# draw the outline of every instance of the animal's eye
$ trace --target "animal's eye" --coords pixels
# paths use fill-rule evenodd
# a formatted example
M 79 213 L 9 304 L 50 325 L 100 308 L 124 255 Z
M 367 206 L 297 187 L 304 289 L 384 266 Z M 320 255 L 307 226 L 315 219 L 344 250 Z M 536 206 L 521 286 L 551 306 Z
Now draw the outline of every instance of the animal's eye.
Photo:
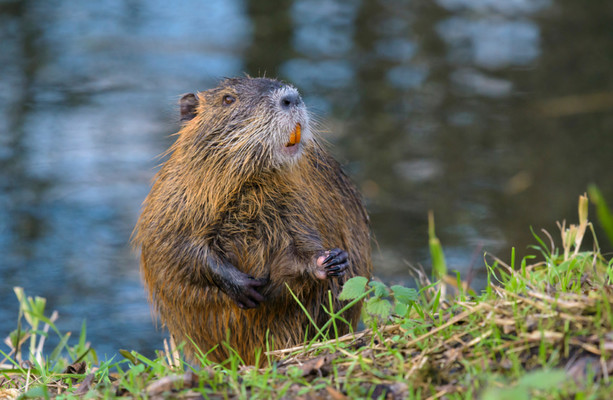
M 231 95 L 225 95 L 223 98 L 223 104 L 225 105 L 229 105 L 235 102 L 235 97 Z

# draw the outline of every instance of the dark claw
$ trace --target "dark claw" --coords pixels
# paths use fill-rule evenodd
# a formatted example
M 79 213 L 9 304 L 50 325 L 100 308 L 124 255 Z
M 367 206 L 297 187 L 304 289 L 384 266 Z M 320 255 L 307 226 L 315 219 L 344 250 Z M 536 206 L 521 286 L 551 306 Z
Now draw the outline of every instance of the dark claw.
M 257 304 L 249 300 L 246 300 L 244 304 L 243 303 L 239 303 L 241 304 L 245 307 L 243 308 L 254 308 L 258 305 Z
M 255 291 L 248 293 L 250 299 L 254 300 L 259 303 L 260 302 L 264 301 L 264 297 L 259 293 Z
M 333 266 L 341 264 L 347 262 L 348 258 L 348 254 L 344 251 L 339 249 L 335 249 L 330 251 L 330 253 L 323 262 L 323 266 L 327 269 Z
M 323 262 L 324 265 L 329 263 L 332 259 L 344 253 L 344 254 L 346 258 L 347 253 L 340 249 L 336 248 L 335 249 L 329 250 L 329 254 Z
M 346 257 L 338 256 L 340 257 L 336 257 L 330 260 L 326 263 L 324 263 L 324 267 L 327 269 L 336 265 L 337 265 L 348 262 Z
M 346 271 L 349 266 L 348 259 L 348 253 L 345 251 L 337 248 L 329 251 L 329 255 L 325 259 L 323 262 L 323 266 L 326 272 L 327 276 L 334 276 L 336 277 L 344 275 Z
M 258 287 L 262 286 L 267 283 L 267 280 L 264 278 L 257 279 L 255 278 L 249 277 L 250 280 L 249 285 Z
M 338 272 L 347 269 L 349 265 L 347 262 L 344 262 L 344 263 L 336 265 L 330 267 L 326 267 L 328 274 L 335 272 Z

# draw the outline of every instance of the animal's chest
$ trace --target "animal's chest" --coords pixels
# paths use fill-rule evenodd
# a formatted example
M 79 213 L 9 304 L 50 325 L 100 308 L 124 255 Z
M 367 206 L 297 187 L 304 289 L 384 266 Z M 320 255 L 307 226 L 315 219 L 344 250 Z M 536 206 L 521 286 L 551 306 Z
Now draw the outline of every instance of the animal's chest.
M 262 237 L 268 237 L 274 234 L 282 234 L 288 231 L 288 215 L 292 212 L 287 209 L 290 201 L 283 196 L 268 196 L 260 190 L 251 190 L 240 195 L 228 210 L 223 221 L 221 234 L 230 236 L 255 238 Z
M 296 214 L 290 207 L 291 199 L 286 196 L 270 196 L 261 190 L 255 188 L 240 195 L 228 210 L 218 232 L 219 243 L 231 262 L 245 272 L 256 275 L 268 274 L 272 261 L 278 259 L 291 252 L 294 240 L 292 230 L 293 220 Z

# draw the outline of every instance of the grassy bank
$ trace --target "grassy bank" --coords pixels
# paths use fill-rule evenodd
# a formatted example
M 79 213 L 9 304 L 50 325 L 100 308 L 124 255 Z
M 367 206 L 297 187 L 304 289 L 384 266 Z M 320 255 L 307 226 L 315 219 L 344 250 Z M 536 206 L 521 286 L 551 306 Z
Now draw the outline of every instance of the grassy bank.
M 414 270 L 421 289 L 417 290 L 356 278 L 346 284 L 342 296 L 350 302 L 365 300 L 364 317 L 367 330 L 336 338 L 334 326 L 343 323 L 338 314 L 331 314 L 329 338 L 324 330 L 317 332 L 317 340 L 298 348 L 264 352 L 259 355 L 270 365 L 264 368 L 244 367 L 236 357 L 221 365 L 209 362 L 201 355 L 202 366 L 193 368 L 182 362 L 172 343 L 153 360 L 134 352 L 122 351 L 123 359 L 99 360 L 87 342 L 85 324 L 77 340 L 57 331 L 54 324 L 56 315 L 45 316 L 43 299 L 26 297 L 20 289 L 16 290 L 20 303 L 20 324 L 6 342 L 7 346 L 0 357 L 0 398 L 29 397 L 78 397 L 223 398 L 373 398 L 446 399 L 610 398 L 612 392 L 613 350 L 613 263 L 608 255 L 601 254 L 593 228 L 587 217 L 587 197 L 579 201 L 579 223 L 575 225 L 560 224 L 556 240 L 547 231 L 536 234 L 532 254 L 519 259 L 513 250 L 507 263 L 487 254 L 488 284 L 482 293 L 476 293 L 458 276 L 448 276 L 443 252 L 431 223 L 430 242 L 437 282 L 432 283 L 418 270 Z M 596 191 L 591 198 L 597 200 L 597 211 L 605 227 L 610 214 Z M 46 335 L 59 335 L 60 342 L 56 349 L 47 349 L 42 357 Z M 595 244 L 589 249 L 581 245 L 585 240 Z

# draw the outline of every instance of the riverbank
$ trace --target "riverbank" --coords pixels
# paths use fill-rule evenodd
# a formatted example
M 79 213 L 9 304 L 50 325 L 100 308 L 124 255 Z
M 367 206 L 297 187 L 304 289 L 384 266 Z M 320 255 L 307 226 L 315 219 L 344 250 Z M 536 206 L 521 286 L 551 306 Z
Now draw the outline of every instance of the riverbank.
M 222 365 L 208 362 L 202 354 L 202 367 L 193 368 L 181 361 L 170 345 L 155 359 L 148 359 L 135 352 L 122 351 L 123 360 L 99 360 L 87 342 L 85 324 L 76 344 L 71 344 L 70 335 L 55 331 L 54 316 L 44 317 L 44 299 L 26 297 L 22 290 L 16 290 L 21 306 L 21 326 L 11 334 L 8 351 L 2 353 L 0 376 L 0 399 L 13 398 L 25 393 L 26 397 L 92 398 L 135 397 L 166 398 L 372 398 L 449 399 L 608 398 L 613 389 L 609 375 L 613 369 L 613 262 L 610 254 L 602 254 L 592 226 L 587 217 L 587 197 L 579 200 L 579 224 L 559 223 L 560 233 L 537 232 L 529 255 L 519 259 L 512 250 L 508 263 L 487 253 L 488 285 L 482 293 L 474 293 L 468 281 L 447 274 L 442 252 L 432 225 L 430 243 L 440 280 L 432 284 L 419 269 L 413 268 L 421 289 L 417 290 L 356 278 L 347 283 L 341 295 L 350 302 L 364 301 L 365 330 L 341 337 L 334 337 L 334 324 L 340 324 L 339 313 L 331 315 L 329 339 L 323 329 L 312 342 L 305 346 L 261 353 L 269 366 L 260 368 L 241 366 L 238 358 L 232 358 Z M 45 332 L 60 336 L 60 342 L 56 349 L 44 351 Z

